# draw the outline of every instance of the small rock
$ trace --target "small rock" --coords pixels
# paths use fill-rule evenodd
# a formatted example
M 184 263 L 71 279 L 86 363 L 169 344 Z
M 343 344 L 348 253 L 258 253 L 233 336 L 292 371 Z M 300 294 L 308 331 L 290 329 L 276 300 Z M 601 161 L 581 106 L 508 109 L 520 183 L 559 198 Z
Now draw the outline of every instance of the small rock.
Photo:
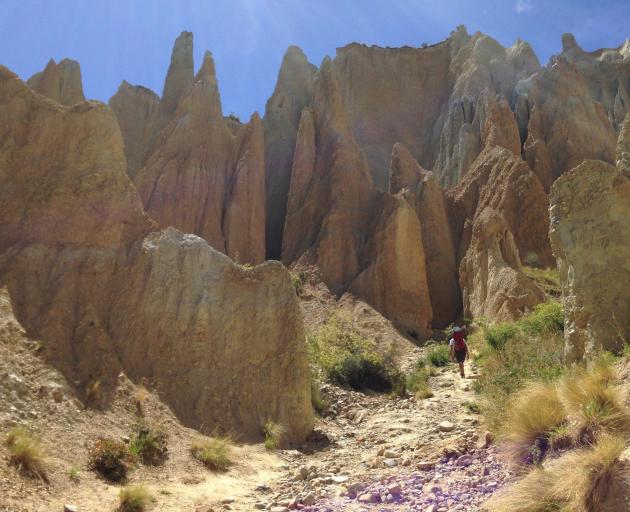
M 473 460 L 472 456 L 468 455 L 461 455 L 457 460 L 455 464 L 458 466 L 462 467 L 466 467 L 470 466 L 473 462 Z
M 379 495 L 375 493 L 365 493 L 367 494 L 363 494 L 358 497 L 358 501 L 362 503 L 379 503 L 381 500 L 380 495 Z
M 389 458 L 391 459 L 385 459 L 383 462 L 384 465 L 388 467 L 394 467 L 398 465 L 398 460 L 394 458 Z
M 432 461 L 421 461 L 417 464 L 417 468 L 424 471 L 432 469 L 436 464 L 436 462 Z
M 226 498 L 222 498 L 220 502 L 223 504 L 230 504 L 235 502 L 236 500 L 236 498 L 232 497 L 224 497 Z
M 64 512 L 78 512 L 78 510 L 79 510 L 77 506 L 72 504 L 65 504 L 64 507 Z
M 454 430 L 455 426 L 454 424 L 448 421 L 443 421 L 438 425 L 438 429 L 442 432 L 450 432 Z

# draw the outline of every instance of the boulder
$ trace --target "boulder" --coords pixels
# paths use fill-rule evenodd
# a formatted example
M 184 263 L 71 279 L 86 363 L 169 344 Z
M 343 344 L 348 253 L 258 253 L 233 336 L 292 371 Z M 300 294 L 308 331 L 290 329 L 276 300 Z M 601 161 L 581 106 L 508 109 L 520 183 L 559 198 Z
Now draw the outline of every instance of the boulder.
M 518 251 L 512 235 L 503 216 L 491 207 L 485 207 L 475 219 L 472 228 L 472 241 L 460 266 L 460 281 L 463 296 L 464 316 L 471 318 L 476 317 L 484 317 L 493 322 L 513 321 L 533 309 L 533 307 L 545 300 L 544 294 L 531 279 L 523 273 Z
M 79 63 L 70 59 L 64 59 L 57 64 L 52 58 L 43 71 L 37 73 L 30 78 L 27 83 L 34 91 L 47 97 L 63 105 L 73 105 L 85 100 L 82 85 L 81 71 Z
M 550 237 L 560 273 L 565 320 L 566 359 L 571 362 L 594 356 L 601 350 L 619 351 L 630 337 L 630 302 L 629 298 L 630 268 L 630 227 L 628 223 L 630 212 L 630 181 L 627 175 L 605 162 L 588 160 L 564 175 L 555 182 L 550 192 Z
M 79 394 L 93 405 L 106 405 L 121 371 L 136 381 L 149 380 L 186 426 L 235 432 L 247 439 L 261 438 L 261 425 L 270 420 L 286 426 L 288 443 L 302 441 L 312 428 L 308 363 L 301 313 L 289 273 L 280 263 L 268 263 L 248 270 L 212 249 L 203 239 L 171 229 L 160 232 L 142 208 L 139 195 L 126 174 L 122 139 L 113 111 L 99 102 L 83 102 L 67 108 L 45 99 L 29 90 L 13 73 L 0 66 L 0 204 L 0 283 L 8 289 L 17 318 L 29 334 L 44 341 L 44 356 L 76 386 Z M 251 152 L 262 152 L 262 126 L 258 119 L 258 135 L 244 133 L 242 143 Z M 238 172 L 247 175 L 251 166 L 245 153 Z M 236 179 L 233 185 L 236 196 L 248 196 Z M 226 215 L 236 223 L 238 212 Z

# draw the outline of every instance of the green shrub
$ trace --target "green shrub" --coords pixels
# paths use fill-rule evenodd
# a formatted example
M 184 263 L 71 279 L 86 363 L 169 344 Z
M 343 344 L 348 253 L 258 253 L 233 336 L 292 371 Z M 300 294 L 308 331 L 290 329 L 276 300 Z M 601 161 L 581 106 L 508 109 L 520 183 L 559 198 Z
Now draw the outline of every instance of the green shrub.
M 555 301 L 549 301 L 537 305 L 533 311 L 518 322 L 518 324 L 527 334 L 540 334 L 553 332 L 562 333 L 564 328 L 564 314 L 562 304 Z
M 423 399 L 432 397 L 433 395 L 428 383 L 428 380 L 431 374 L 431 370 L 427 368 L 423 360 L 419 360 L 412 371 L 406 377 L 406 388 L 415 395 L 417 399 Z
M 209 469 L 220 471 L 225 471 L 232 463 L 230 457 L 232 447 L 232 443 L 230 437 L 216 437 L 209 439 L 197 439 L 192 442 L 190 450 L 193 457 L 205 464 Z
M 564 341 L 562 335 L 557 333 L 553 334 L 529 336 L 519 332 L 509 343 L 509 350 L 486 350 L 483 357 L 483 370 L 476 384 L 476 390 L 482 393 L 483 399 L 481 403 L 482 410 L 490 427 L 494 430 L 498 430 L 505 417 L 506 412 L 513 402 L 513 397 L 527 382 L 534 381 L 551 382 L 556 380 L 563 375 L 565 368 L 563 359 Z
M 130 442 L 129 451 L 133 457 L 139 457 L 144 464 L 151 465 L 158 465 L 163 464 L 168 457 L 168 435 L 163 428 L 150 428 L 142 425 Z
M 302 294 L 304 287 L 305 282 L 306 284 L 306 274 L 302 271 L 300 272 L 290 272 L 291 276 L 294 287 L 297 295 L 299 296 Z
M 327 407 L 326 401 L 322 395 L 321 390 L 321 383 L 318 377 L 315 372 L 311 371 L 311 401 L 313 409 L 320 415 Z
M 114 482 L 125 481 L 131 464 L 134 459 L 124 443 L 108 438 L 100 438 L 88 449 L 88 468 L 98 473 L 107 480 Z
M 271 421 L 267 421 L 263 427 L 264 443 L 265 448 L 269 450 L 275 450 L 281 446 L 286 433 L 285 428 L 281 425 Z
M 448 346 L 441 344 L 431 349 L 427 355 L 427 361 L 432 365 L 436 367 L 443 367 L 449 364 L 450 358 L 450 350 Z
M 154 499 L 148 491 L 142 486 L 127 486 L 120 490 L 119 496 L 120 504 L 117 512 L 143 512 L 146 508 Z
M 9 451 L 9 463 L 17 468 L 19 472 L 27 476 L 41 479 L 43 481 L 48 482 L 46 459 L 40 441 L 22 427 L 17 427 L 9 431 L 5 439 L 5 443 Z
M 487 343 L 495 350 L 503 350 L 508 341 L 512 340 L 518 334 L 518 328 L 516 324 L 510 323 L 503 323 L 485 327 L 484 332 Z
M 404 394 L 404 375 L 395 367 L 393 354 L 380 355 L 375 349 L 373 344 L 363 338 L 349 320 L 340 316 L 335 316 L 308 337 L 310 361 L 322 369 L 327 379 L 342 386 L 347 386 L 357 390 L 368 390 L 400 394 Z

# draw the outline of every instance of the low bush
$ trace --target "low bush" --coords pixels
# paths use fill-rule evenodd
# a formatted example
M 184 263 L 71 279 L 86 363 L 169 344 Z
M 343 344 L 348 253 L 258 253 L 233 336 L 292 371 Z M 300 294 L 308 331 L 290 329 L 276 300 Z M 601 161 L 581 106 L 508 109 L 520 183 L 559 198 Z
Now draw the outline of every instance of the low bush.
M 506 413 L 514 401 L 515 394 L 529 382 L 552 382 L 560 378 L 565 371 L 563 358 L 564 340 L 561 334 L 536 335 L 532 336 L 520 334 L 510 341 L 508 350 L 485 350 L 483 357 L 483 370 L 475 385 L 477 391 L 481 392 L 482 398 L 480 404 L 487 422 L 492 430 L 498 431 L 505 419 Z
M 323 413 L 327 406 L 326 400 L 324 398 L 321 391 L 321 383 L 318 375 L 313 371 L 311 371 L 311 403 L 314 410 L 319 414 Z
M 518 333 L 518 328 L 516 324 L 512 323 L 502 323 L 485 327 L 484 332 L 487 343 L 495 350 L 503 350 L 508 342 L 516 337 Z
M 269 450 L 274 450 L 278 448 L 282 445 L 286 432 L 285 428 L 281 425 L 271 421 L 267 421 L 263 427 L 264 443 L 265 448 Z
M 303 271 L 299 272 L 290 272 L 293 284 L 297 295 L 299 296 L 303 293 L 304 287 L 305 282 L 306 284 L 306 274 Z
M 144 512 L 154 499 L 145 487 L 141 486 L 127 486 L 120 490 L 119 496 L 120 504 L 117 512 Z
M 190 450 L 193 457 L 200 461 L 212 470 L 221 471 L 225 471 L 232 463 L 230 456 L 231 455 L 232 443 L 230 437 L 224 437 L 218 436 L 210 439 L 197 439 L 192 442 Z
M 158 465 L 163 464 L 168 457 L 168 435 L 164 429 L 160 428 L 152 428 L 142 425 L 132 439 L 129 446 L 129 451 L 133 457 L 138 457 L 144 464 L 151 465 Z
M 309 346 L 309 353 L 311 362 L 322 369 L 327 379 L 335 383 L 361 391 L 368 390 L 400 394 L 404 394 L 404 375 L 399 371 L 394 363 L 393 354 L 380 355 L 375 349 L 373 344 L 363 338 L 349 319 L 338 315 L 332 318 L 315 332 L 308 336 Z
M 88 449 L 88 468 L 96 472 L 108 481 L 117 482 L 125 481 L 130 467 L 134 460 L 133 456 L 129 452 L 127 446 L 122 442 L 108 438 L 100 438 Z
M 433 397 L 433 393 L 429 387 L 428 380 L 431 375 L 431 371 L 425 364 L 423 360 L 419 360 L 416 364 L 413 370 L 406 376 L 406 386 L 409 391 L 414 394 L 417 399 L 424 399 Z
M 449 364 L 450 358 L 450 350 L 448 345 L 441 344 L 432 348 L 428 353 L 426 357 L 428 362 L 432 365 L 436 367 L 443 367 Z
M 549 301 L 537 305 L 533 311 L 518 322 L 518 326 L 526 332 L 531 335 L 547 333 L 562 333 L 564 329 L 564 314 L 562 304 L 555 301 Z
M 9 463 L 17 468 L 19 472 L 27 476 L 40 479 L 43 481 L 48 482 L 46 459 L 40 441 L 22 427 L 16 427 L 9 432 L 6 437 L 5 443 L 9 451 Z

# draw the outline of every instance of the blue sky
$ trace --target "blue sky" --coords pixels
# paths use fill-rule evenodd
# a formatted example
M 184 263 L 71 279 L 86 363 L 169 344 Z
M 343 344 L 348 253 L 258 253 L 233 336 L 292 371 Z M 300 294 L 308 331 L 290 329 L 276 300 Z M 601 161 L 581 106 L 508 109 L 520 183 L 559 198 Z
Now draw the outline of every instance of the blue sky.
M 255 110 L 263 112 L 265 102 L 273 90 L 279 66 L 286 47 L 291 44 L 299 45 L 313 63 L 319 64 L 325 55 L 334 55 L 335 48 L 354 41 L 384 46 L 419 45 L 424 42 L 433 43 L 443 40 L 456 25 L 465 24 L 471 33 L 477 30 L 487 33 L 505 45 L 510 45 L 519 37 L 530 42 L 542 62 L 560 50 L 561 32 L 572 32 L 584 49 L 617 46 L 630 36 L 630 0 L 368 0 L 0 0 L 0 62 L 25 78 L 44 67 L 49 58 L 71 57 L 81 62 L 85 92 L 88 97 L 108 101 L 122 79 L 149 87 L 160 95 L 174 39 L 183 30 L 191 30 L 195 37 L 195 64 L 199 67 L 204 49 L 211 50 L 215 58 L 224 111 L 246 118 Z

